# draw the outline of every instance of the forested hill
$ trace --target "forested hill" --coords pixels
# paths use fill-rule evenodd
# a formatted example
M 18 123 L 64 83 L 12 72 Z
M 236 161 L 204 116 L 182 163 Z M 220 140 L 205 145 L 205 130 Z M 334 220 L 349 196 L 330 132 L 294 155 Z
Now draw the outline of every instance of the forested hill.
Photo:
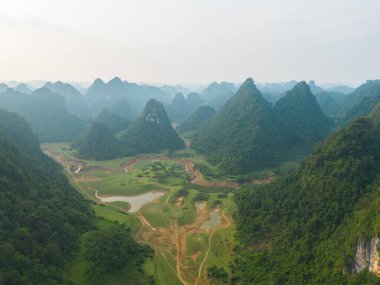
M 179 125 L 176 129 L 179 133 L 189 132 L 190 131 L 194 131 L 198 129 L 210 118 L 215 114 L 215 109 L 207 105 L 204 105 L 195 110 L 184 122 Z
M 63 284 L 62 269 L 64 265 L 78 248 L 78 235 L 91 227 L 92 214 L 89 208 L 80 195 L 69 184 L 62 172 L 62 168 L 44 155 L 36 144 L 37 140 L 23 119 L 14 114 L 1 112 L 0 137 L 0 266 L 0 284 Z
M 194 137 L 192 147 L 204 154 L 212 162 L 219 165 L 224 171 L 232 173 L 240 173 L 249 170 L 262 169 L 263 167 L 272 166 L 283 159 L 289 154 L 289 150 L 294 144 L 295 138 L 286 128 L 279 118 L 273 111 L 271 105 L 262 96 L 260 92 L 256 87 L 252 79 L 247 79 L 237 92 L 200 130 Z
M 91 116 L 90 112 L 87 107 L 82 96 L 77 89 L 68 83 L 64 83 L 60 81 L 53 83 L 47 82 L 44 87 L 55 93 L 56 93 L 64 97 L 67 110 L 79 118 L 83 120 L 90 120 Z
M 31 94 L 25 94 L 10 89 L 0 94 L 0 107 L 19 114 L 24 117 L 34 132 L 42 142 L 55 142 L 70 141 L 79 137 L 85 128 L 85 123 L 66 109 L 65 100 L 63 97 L 58 94 L 52 92 L 46 88 L 41 88 L 36 90 Z
M 312 93 L 309 86 L 303 80 L 294 86 L 292 90 L 287 92 L 285 96 L 280 99 L 275 105 L 274 110 L 281 119 L 281 120 L 292 133 L 297 136 L 307 149 L 313 147 L 315 143 L 327 136 L 333 126 L 333 120 L 326 115 L 321 109 L 315 97 Z
M 165 110 L 161 103 L 153 99 L 149 100 L 146 105 L 146 106 L 139 119 L 132 123 L 124 132 L 122 139 L 125 150 L 128 154 L 135 154 L 144 153 L 159 152 L 164 150 L 173 151 L 183 148 L 185 146 L 183 141 L 174 130 L 171 125 L 171 123 Z
M 6 133 L 8 137 L 17 147 L 21 151 L 31 157 L 37 158 L 41 158 L 42 154 L 39 141 L 36 135 L 32 131 L 29 126 L 23 118 L 19 115 L 15 113 L 9 112 L 4 109 L 0 109 L 0 130 Z
M 130 122 L 130 121 L 123 117 L 115 113 L 111 110 L 107 109 L 104 109 L 97 117 L 95 121 L 97 122 L 101 122 L 105 124 L 111 132 L 115 134 L 120 131 L 127 128 L 129 126 Z
M 121 155 L 121 142 L 117 140 L 113 134 L 105 124 L 101 122 L 94 122 L 89 131 L 79 150 L 78 154 L 80 158 L 90 159 L 95 160 L 100 160 L 111 159 Z
M 375 107 L 370 115 L 371 119 L 376 126 L 380 126 L 380 101 Z
M 360 86 L 356 89 L 350 94 L 345 97 L 342 103 L 341 112 L 343 117 L 342 121 L 343 124 L 347 124 L 353 119 L 357 117 L 362 116 L 368 115 L 377 103 L 380 102 L 380 80 L 369 80 Z
M 253 190 L 244 191 L 235 196 L 239 211 L 236 217 L 239 238 L 247 245 L 240 250 L 240 256 L 236 263 L 236 275 L 243 284 L 348 284 L 379 284 L 374 275 L 363 273 L 358 275 L 350 274 L 359 237 L 368 238 L 380 235 L 380 215 L 377 209 L 380 204 L 379 184 L 380 172 L 380 132 L 368 118 L 362 118 L 353 122 L 346 128 L 331 136 L 307 158 L 298 171 L 267 186 Z

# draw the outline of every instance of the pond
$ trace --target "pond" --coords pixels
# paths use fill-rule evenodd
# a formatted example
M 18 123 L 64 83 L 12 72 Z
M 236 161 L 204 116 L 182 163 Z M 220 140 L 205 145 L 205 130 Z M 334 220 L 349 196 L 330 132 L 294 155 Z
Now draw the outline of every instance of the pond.
M 97 192 L 96 190 L 95 194 L 98 199 L 105 203 L 116 202 L 126 202 L 130 204 L 130 209 L 127 211 L 132 212 L 137 212 L 143 205 L 151 202 L 159 198 L 165 194 L 165 193 L 158 191 L 152 191 L 144 193 L 140 195 L 132 196 L 98 196 Z
M 219 224 L 220 224 L 220 219 L 218 213 L 215 211 L 211 211 L 213 212 L 209 212 L 210 220 L 207 221 L 202 224 L 201 229 L 208 231 L 213 228 Z

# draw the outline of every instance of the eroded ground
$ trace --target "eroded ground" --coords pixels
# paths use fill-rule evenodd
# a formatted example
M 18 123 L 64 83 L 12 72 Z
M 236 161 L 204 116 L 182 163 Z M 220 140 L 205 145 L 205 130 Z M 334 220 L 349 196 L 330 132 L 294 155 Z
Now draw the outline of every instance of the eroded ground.
M 209 284 L 206 277 L 208 266 L 216 265 L 224 267 L 228 271 L 228 263 L 233 257 L 234 237 L 233 239 L 234 227 L 231 215 L 235 207 L 232 197 L 234 189 L 238 187 L 237 183 L 229 181 L 207 181 L 199 170 L 195 169 L 195 163 L 188 158 L 153 155 L 142 156 L 133 158 L 125 158 L 103 162 L 86 161 L 75 159 L 66 149 L 45 145 L 43 149 L 45 153 L 60 163 L 64 165 L 71 181 L 86 198 L 96 201 L 99 205 L 110 206 L 116 211 L 128 212 L 130 205 L 122 201 L 103 204 L 96 195 L 109 196 L 136 196 L 151 191 L 161 191 L 165 194 L 157 199 L 144 204 L 137 212 L 131 213 L 141 222 L 134 236 L 137 241 L 150 244 L 156 250 L 156 256 L 152 262 L 152 266 L 146 265 L 147 273 L 155 276 L 159 284 Z M 206 229 L 201 225 L 210 220 L 210 212 L 216 213 L 217 217 L 215 224 Z M 162 275 L 171 275 L 176 277 L 164 280 Z

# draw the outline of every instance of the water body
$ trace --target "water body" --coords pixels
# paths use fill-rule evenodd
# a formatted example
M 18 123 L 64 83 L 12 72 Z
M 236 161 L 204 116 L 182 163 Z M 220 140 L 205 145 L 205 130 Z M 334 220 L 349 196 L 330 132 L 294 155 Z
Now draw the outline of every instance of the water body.
M 130 207 L 129 212 L 137 212 L 143 205 L 151 202 L 155 200 L 164 195 L 164 193 L 163 192 L 155 191 L 151 191 L 140 195 L 132 196 L 98 196 L 96 191 L 96 193 L 95 194 L 97 198 L 101 200 L 101 202 L 107 203 L 114 202 L 126 202 L 130 204 Z
M 220 224 L 220 220 L 219 216 L 216 211 L 211 211 L 213 212 L 209 212 L 210 220 L 207 221 L 202 224 L 201 229 L 208 231 L 213 228 L 219 224 Z

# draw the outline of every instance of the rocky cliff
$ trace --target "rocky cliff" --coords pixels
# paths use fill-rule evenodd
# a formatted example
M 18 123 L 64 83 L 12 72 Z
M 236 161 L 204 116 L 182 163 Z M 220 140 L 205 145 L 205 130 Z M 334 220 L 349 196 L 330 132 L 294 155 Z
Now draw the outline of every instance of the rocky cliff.
M 358 273 L 364 270 L 368 270 L 378 276 L 380 276 L 379 255 L 377 248 L 380 244 L 380 240 L 377 236 L 369 239 L 360 238 L 357 245 L 355 254 L 354 263 L 352 267 L 352 271 Z

